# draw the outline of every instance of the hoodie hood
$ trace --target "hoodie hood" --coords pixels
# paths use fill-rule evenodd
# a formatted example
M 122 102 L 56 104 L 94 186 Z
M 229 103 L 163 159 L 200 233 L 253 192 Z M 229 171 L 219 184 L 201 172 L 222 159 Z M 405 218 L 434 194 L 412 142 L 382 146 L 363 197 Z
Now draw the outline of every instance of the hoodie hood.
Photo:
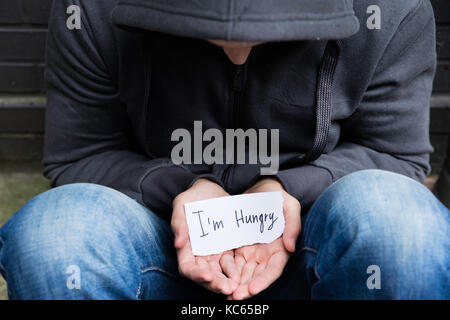
M 119 26 L 138 28 L 192 38 L 256 42 L 328 39 L 339 39 L 348 37 L 359 31 L 359 22 L 353 11 L 353 0 L 119 0 L 112 14 L 113 23 Z

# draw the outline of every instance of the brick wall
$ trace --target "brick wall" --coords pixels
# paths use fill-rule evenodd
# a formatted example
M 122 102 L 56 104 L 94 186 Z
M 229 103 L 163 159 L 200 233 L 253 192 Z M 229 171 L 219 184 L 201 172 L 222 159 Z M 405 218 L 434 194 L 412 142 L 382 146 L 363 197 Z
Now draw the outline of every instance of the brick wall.
M 0 92 L 5 93 L 29 93 L 44 92 L 44 79 L 43 75 L 44 65 L 45 40 L 48 17 L 51 4 L 51 0 L 0 0 Z
M 434 93 L 432 101 L 431 120 L 430 130 L 432 143 L 436 151 L 432 154 L 431 161 L 434 172 L 439 172 L 444 161 L 449 141 L 450 123 L 450 0 L 431 0 L 434 7 L 437 24 L 437 42 L 438 66 L 434 84 Z
M 0 159 L 39 159 L 42 155 L 42 138 L 44 119 L 45 98 L 44 71 L 44 61 L 46 25 L 52 0 L 0 0 Z M 434 86 L 434 93 L 432 101 L 431 122 L 430 130 L 433 144 L 435 151 L 432 156 L 432 165 L 435 172 L 439 171 L 445 157 L 446 149 L 450 127 L 450 0 L 432 0 L 437 20 L 437 30 L 439 63 Z

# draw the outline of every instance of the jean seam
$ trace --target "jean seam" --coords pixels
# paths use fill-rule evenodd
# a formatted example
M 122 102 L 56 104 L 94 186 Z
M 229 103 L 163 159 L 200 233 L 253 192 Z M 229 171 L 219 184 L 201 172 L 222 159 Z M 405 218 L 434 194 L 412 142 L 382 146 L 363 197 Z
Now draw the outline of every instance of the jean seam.
M 318 271 L 318 250 L 314 248 L 307 246 L 303 246 L 300 251 L 309 251 L 315 253 L 314 271 L 315 274 L 319 281 L 321 278 L 321 277 Z
M 156 270 L 161 272 L 174 278 L 176 278 L 178 277 L 174 274 L 170 272 L 165 269 L 158 266 L 148 266 L 150 267 L 146 267 L 142 269 L 141 270 L 141 274 L 147 273 L 148 271 L 152 271 Z
M 141 293 L 142 281 L 143 283 L 142 279 L 142 275 L 137 289 L 136 296 L 136 297 L 139 301 L 141 299 L 141 295 L 142 291 Z
M 137 299 L 140 299 L 142 294 L 142 283 L 143 285 L 142 275 L 150 271 L 160 271 L 160 272 L 169 276 L 175 279 L 178 279 L 178 277 L 174 274 L 158 266 L 147 266 L 149 267 L 142 268 L 140 272 L 141 278 L 137 289 L 136 296 Z

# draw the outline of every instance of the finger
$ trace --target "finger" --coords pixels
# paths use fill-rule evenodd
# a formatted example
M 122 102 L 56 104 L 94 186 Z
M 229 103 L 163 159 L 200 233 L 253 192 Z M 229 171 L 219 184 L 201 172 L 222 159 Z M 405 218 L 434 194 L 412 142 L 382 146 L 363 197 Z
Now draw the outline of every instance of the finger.
M 249 261 L 244 265 L 241 276 L 241 281 L 240 285 L 233 293 L 233 299 L 238 300 L 246 299 L 252 295 L 249 292 L 248 284 L 252 278 L 254 270 L 256 269 L 257 265 L 258 264 L 254 261 Z
M 184 246 L 181 247 L 176 249 L 177 257 L 177 258 L 179 265 L 183 263 L 189 262 L 193 264 L 197 263 L 196 262 L 196 257 L 193 255 L 191 246 L 190 241 L 187 241 Z
M 207 289 L 216 293 L 222 293 L 227 295 L 232 293 L 232 286 L 229 282 L 230 280 L 226 278 L 221 271 L 221 269 L 217 262 L 213 261 L 207 261 L 209 257 L 197 256 L 193 256 L 191 250 L 190 242 L 188 242 L 186 246 L 180 249 L 177 249 L 177 253 L 179 257 L 179 270 L 181 275 L 201 285 Z
M 202 284 L 207 283 L 213 281 L 214 277 L 213 273 L 206 267 L 197 265 L 194 263 L 188 262 L 179 265 L 180 274 L 189 279 L 197 283 Z
M 248 286 L 249 294 L 255 295 L 266 289 L 274 282 L 280 277 L 289 258 L 288 254 L 284 252 L 278 252 L 271 257 L 268 262 L 264 270 L 259 272 L 257 276 L 254 277 Z
M 189 239 L 188 232 L 188 228 L 186 219 L 185 215 L 184 206 L 180 205 L 176 205 L 174 208 L 171 224 L 172 230 L 175 236 L 174 244 L 175 248 L 180 248 L 184 246 Z
M 233 286 L 230 279 L 226 278 L 225 275 L 221 274 L 215 274 L 213 280 L 209 283 L 205 284 L 206 288 L 214 292 L 226 295 L 229 295 L 233 293 Z
M 260 276 L 265 270 L 267 266 L 267 261 L 266 261 L 259 263 L 255 269 L 255 270 L 252 277 L 251 281 L 252 281 L 256 278 Z
M 243 300 L 251 296 L 248 290 L 248 284 L 245 284 L 241 283 L 237 289 L 232 293 L 232 298 L 229 300 Z
M 253 273 L 257 265 L 256 261 L 246 261 L 248 262 L 244 265 L 241 276 L 241 283 L 248 283 L 251 279 L 253 275 Z
M 222 269 L 218 261 L 216 260 L 212 260 L 208 261 L 210 267 L 212 271 L 218 274 L 220 274 L 222 273 Z
M 237 292 L 236 295 L 239 300 L 241 299 L 245 299 L 249 298 L 254 295 L 250 292 L 249 288 L 249 284 L 253 281 L 253 279 L 263 272 L 264 272 L 266 268 L 267 262 L 263 262 L 258 264 L 257 264 L 250 279 L 244 284 L 240 291 Z
M 212 292 L 228 295 L 232 293 L 232 287 L 231 280 L 226 277 L 222 272 L 221 268 L 217 260 L 213 259 L 212 260 L 212 256 L 196 256 L 194 264 L 206 273 L 206 275 L 200 272 L 199 277 L 195 278 L 197 274 L 193 272 L 195 269 L 188 273 L 189 277 L 193 280 Z
M 228 297 L 227 300 L 236 300 L 234 299 L 240 300 L 244 295 L 239 292 L 243 292 L 248 291 L 247 287 L 241 288 L 243 282 L 242 279 L 242 275 L 244 267 L 245 266 L 247 262 L 243 256 L 239 255 L 235 255 L 235 257 L 234 258 L 237 270 L 240 276 L 239 286 L 234 290 L 233 294 Z
M 226 276 L 223 272 L 218 260 L 213 260 L 208 262 L 210 263 L 209 264 L 211 269 L 214 273 L 215 277 L 210 285 L 213 290 L 220 293 L 227 295 L 232 293 L 234 290 L 236 286 L 234 285 L 232 280 L 226 277 Z
M 192 253 L 190 242 L 188 241 L 185 246 L 177 250 L 178 268 L 181 275 L 193 281 L 198 283 L 205 282 L 209 282 L 213 280 L 213 272 L 210 270 L 209 265 L 203 258 L 199 257 L 196 258 Z
M 234 257 L 230 254 L 225 254 L 221 257 L 220 262 L 220 264 L 223 271 L 225 275 L 226 275 L 237 285 L 240 281 L 240 273 L 238 270 Z M 233 291 L 236 289 L 234 287 Z
M 284 202 L 283 208 L 285 220 L 285 228 L 283 234 L 283 243 L 286 249 L 287 250 L 292 253 L 295 252 L 295 247 L 301 228 L 300 209 L 301 211 L 300 204 L 295 200 L 286 199 Z
M 239 255 L 238 255 L 234 257 L 237 270 L 240 276 L 242 275 L 242 271 L 244 266 L 246 263 L 246 262 L 245 258 Z M 241 280 L 240 281 L 241 283 Z

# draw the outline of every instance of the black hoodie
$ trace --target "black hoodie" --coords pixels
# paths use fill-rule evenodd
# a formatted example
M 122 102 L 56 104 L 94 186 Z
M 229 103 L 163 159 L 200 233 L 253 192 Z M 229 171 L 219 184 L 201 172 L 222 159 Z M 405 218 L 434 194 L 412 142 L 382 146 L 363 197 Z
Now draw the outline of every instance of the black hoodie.
M 233 195 L 243 192 L 260 177 L 260 165 L 183 164 L 175 165 L 171 160 L 171 151 L 176 142 L 171 141 L 171 133 L 180 127 L 193 131 L 194 120 L 202 121 L 203 129 L 216 128 L 223 132 L 226 128 L 280 129 L 280 169 L 276 176 L 288 192 L 299 200 L 305 213 L 318 196 L 333 182 L 351 172 L 366 169 L 389 170 L 422 181 L 429 170 L 428 157 L 432 150 L 428 136 L 429 104 L 436 61 L 434 16 L 429 0 L 357 0 L 353 6 L 350 0 L 262 0 L 258 1 L 208 0 L 122 0 L 60 0 L 54 1 L 48 37 L 46 78 L 48 86 L 46 118 L 45 173 L 54 186 L 78 182 L 96 183 L 117 189 L 166 218 L 170 218 L 172 199 L 201 177 L 217 182 Z M 205 38 L 247 41 L 270 41 L 253 49 L 245 66 L 232 65 L 220 48 L 208 43 Z M 80 30 L 69 30 L 66 25 L 67 9 L 71 4 L 80 6 L 82 22 Z M 371 30 L 366 27 L 367 8 L 376 4 L 381 10 L 381 30 Z

